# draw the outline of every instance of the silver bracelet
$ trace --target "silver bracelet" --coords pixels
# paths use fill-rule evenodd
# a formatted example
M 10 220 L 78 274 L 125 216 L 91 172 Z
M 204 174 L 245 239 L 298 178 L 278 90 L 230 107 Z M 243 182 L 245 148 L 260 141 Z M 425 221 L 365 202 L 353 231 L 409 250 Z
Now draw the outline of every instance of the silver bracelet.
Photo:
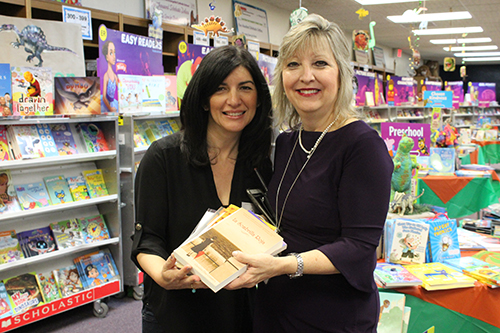
M 292 274 L 288 274 L 289 278 L 293 279 L 296 278 L 303 276 L 304 264 L 301 254 L 297 253 L 290 253 L 289 256 L 295 256 L 297 260 L 297 268 L 296 272 Z

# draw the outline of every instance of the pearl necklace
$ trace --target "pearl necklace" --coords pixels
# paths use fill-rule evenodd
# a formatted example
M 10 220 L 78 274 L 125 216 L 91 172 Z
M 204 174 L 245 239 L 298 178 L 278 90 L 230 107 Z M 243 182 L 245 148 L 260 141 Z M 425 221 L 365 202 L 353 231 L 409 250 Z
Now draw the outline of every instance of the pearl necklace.
M 301 123 L 301 126 L 299 130 L 298 139 L 300 146 L 305 153 L 308 154 L 307 158 L 309 159 L 318 146 L 321 141 L 328 131 L 335 123 L 339 117 L 340 113 L 339 112 L 334 120 L 334 121 L 329 124 L 316 141 L 313 147 L 309 150 L 305 149 L 305 148 L 302 143 L 301 134 L 303 130 L 303 126 Z

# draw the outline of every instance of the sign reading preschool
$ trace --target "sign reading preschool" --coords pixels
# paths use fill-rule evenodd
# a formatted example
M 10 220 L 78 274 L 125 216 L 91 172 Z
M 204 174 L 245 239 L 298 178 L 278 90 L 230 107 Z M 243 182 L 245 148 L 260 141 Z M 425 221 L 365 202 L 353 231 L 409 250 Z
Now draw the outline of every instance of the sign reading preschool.
M 400 141 L 403 136 L 411 137 L 414 141 L 414 146 L 410 153 L 417 156 L 424 155 L 429 155 L 430 140 L 431 133 L 430 124 L 418 123 L 381 123 L 381 136 L 384 140 L 391 155 L 394 157 Z

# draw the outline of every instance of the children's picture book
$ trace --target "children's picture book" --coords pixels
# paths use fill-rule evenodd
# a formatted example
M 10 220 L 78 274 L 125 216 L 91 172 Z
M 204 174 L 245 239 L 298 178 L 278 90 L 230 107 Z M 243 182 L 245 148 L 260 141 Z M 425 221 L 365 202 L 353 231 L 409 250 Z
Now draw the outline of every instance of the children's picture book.
M 460 271 L 469 276 L 470 276 L 487 285 L 494 288 L 500 287 L 500 266 L 494 265 L 473 257 L 459 257 L 461 258 L 449 259 L 444 261 L 444 263 Z
M 48 176 L 43 178 L 45 184 L 51 200 L 52 205 L 65 204 L 63 203 L 73 202 L 72 196 L 69 188 L 68 183 L 64 175 L 55 175 L 53 176 Z
M 37 275 L 42 293 L 43 298 L 45 303 L 48 303 L 61 298 L 61 296 L 55 280 L 54 272 L 52 271 L 37 273 Z
M 53 233 L 55 241 L 57 245 L 58 249 L 62 249 L 80 246 L 86 243 L 83 235 L 80 224 L 77 219 L 63 220 L 65 221 L 54 222 L 49 225 Z
M 142 90 L 142 76 L 138 75 L 119 74 L 118 77 L 119 112 L 124 114 L 131 113 L 137 113 L 142 111 L 142 97 L 143 99 Z
M 443 262 L 447 259 L 460 258 L 461 256 L 457 230 L 457 223 L 455 219 L 441 219 L 439 220 L 427 220 L 426 223 L 429 224 L 429 235 L 428 240 L 429 256 L 430 262 Z
M 3 282 L 0 282 L 0 319 L 3 318 L 8 317 L 13 315 L 12 309 L 8 293 L 7 292 L 5 286 Z
M 142 82 L 142 110 L 146 112 L 165 112 L 165 79 L 163 75 L 160 76 L 141 76 Z
M 174 131 L 169 121 L 167 120 L 161 120 L 157 122 L 159 127 L 162 131 L 164 136 L 169 135 L 174 133 Z
M 15 187 L 12 184 L 12 177 L 10 171 L 6 169 L 4 170 L 0 170 L 0 214 L 12 212 L 21 211 L 21 208 L 18 199 Z
M 13 105 L 13 115 L 18 116 L 44 116 L 53 115 L 53 98 L 54 94 L 53 75 L 50 67 L 29 67 L 11 66 L 12 97 Z
M 500 266 L 500 252 L 498 251 L 489 251 L 483 250 L 473 255 L 473 257 L 494 265 Z
M 15 230 L 9 230 L 5 231 L 0 231 L 0 264 L 8 263 L 20 260 L 24 258 L 23 250 L 22 252 L 19 241 Z
M 110 238 L 109 232 L 103 215 L 94 215 L 77 219 L 80 225 L 85 243 L 91 243 L 108 239 Z
M 393 333 L 402 331 L 403 323 L 403 317 L 406 300 L 406 294 L 389 292 L 379 291 L 380 299 L 380 308 L 379 321 L 377 327 L 377 333 Z
M 85 289 L 89 289 L 112 281 L 119 280 L 120 276 L 110 251 L 106 247 L 105 249 L 86 255 L 80 256 L 74 259 L 75 264 L 79 270 L 82 282 Z
M 31 257 L 48 253 L 56 250 L 56 244 L 50 227 L 49 226 L 25 231 L 18 232 L 17 235 L 19 241 L 22 249 L 24 253 L 25 257 Z
M 12 86 L 10 64 L 6 63 L 0 63 L 0 116 L 6 117 L 12 115 L 12 98 L 11 100 L 12 93 L 11 84 Z
M 23 210 L 30 210 L 32 209 L 50 206 L 50 197 L 43 182 L 36 182 L 32 183 L 16 185 L 15 188 L 20 205 Z
M 96 198 L 109 195 L 103 175 L 102 169 L 96 169 L 92 170 L 85 170 L 81 172 L 86 182 L 88 192 L 91 198 Z
M 134 143 L 135 147 L 148 147 L 148 144 L 145 138 L 141 133 L 139 129 L 139 127 L 136 121 L 134 121 L 133 128 L 134 132 L 133 136 L 134 140 Z
M 59 156 L 55 142 L 53 138 L 51 130 L 49 124 L 36 124 L 36 129 L 41 142 L 43 157 L 50 157 Z
M 173 111 L 178 111 L 177 94 L 177 76 L 173 74 L 165 74 L 165 88 L 166 92 L 165 103 L 165 110 L 166 112 Z
M 137 122 L 137 127 L 138 125 L 139 132 L 147 143 L 149 145 L 155 141 L 157 139 L 153 132 L 153 130 L 151 129 L 146 121 L 139 121 L 141 122 Z
M 181 265 L 189 265 L 193 267 L 193 273 L 199 276 L 204 283 L 214 292 L 218 291 L 245 271 L 247 266 L 234 259 L 232 252 L 238 250 L 250 254 L 263 253 L 276 254 L 284 250 L 284 239 L 255 215 L 243 208 L 236 211 L 199 234 L 190 237 L 179 247 L 174 251 L 174 255 Z
M 148 126 L 151 130 L 156 140 L 161 139 L 163 136 L 162 129 L 161 131 L 156 121 L 154 120 L 147 120 L 144 122 L 146 122 Z
M 407 306 L 405 306 L 403 316 L 403 325 L 401 333 L 407 333 L 410 319 L 411 311 L 411 307 Z
M 74 264 L 69 266 L 61 268 L 56 269 L 53 271 L 57 286 L 62 297 L 67 297 L 82 291 L 84 290 L 81 281 L 80 276 L 77 269 Z
M 443 175 L 447 176 L 454 175 L 455 169 L 455 148 L 430 148 L 430 156 L 429 175 Z
M 0 125 L 0 161 L 4 161 L 13 160 L 14 158 L 11 149 L 9 145 L 9 140 L 7 132 L 7 127 L 4 125 Z
M 51 124 L 51 130 L 56 146 L 59 155 L 73 155 L 78 154 L 78 150 L 76 145 L 71 126 L 67 123 L 60 123 L 58 124 Z
M 77 201 L 90 199 L 90 196 L 88 192 L 87 185 L 85 178 L 81 175 L 77 175 L 79 176 L 67 177 L 67 179 L 66 179 L 68 183 L 69 189 L 74 201 Z
M 179 131 L 180 129 L 179 125 L 176 119 L 172 118 L 169 118 L 168 121 L 174 133 Z
M 19 314 L 24 312 L 27 310 L 40 306 L 44 304 L 43 298 L 37 276 L 35 272 L 27 273 L 5 279 L 3 281 L 7 293 L 9 297 L 14 314 Z
M 41 139 L 38 134 L 37 129 L 35 125 L 13 125 L 8 127 L 8 130 L 7 130 L 11 145 L 11 148 L 15 159 L 30 159 L 44 157 L 44 151 Z
M 419 263 L 425 263 L 425 253 L 429 230 L 429 226 L 421 221 L 414 220 L 396 219 L 394 222 L 392 240 L 390 245 L 389 260 L 390 262 L 402 264 Z
M 55 114 L 74 115 L 80 115 L 84 114 L 97 115 L 101 113 L 100 81 L 98 77 L 54 77 L 55 97 Z
M 429 263 L 406 265 L 405 268 L 418 278 L 422 280 L 422 287 L 428 291 L 437 290 L 441 290 L 458 288 L 473 287 L 476 280 L 456 270 L 445 264 L 438 262 L 432 262 L 434 263 Z
M 85 146 L 88 153 L 100 152 L 104 151 L 108 151 L 110 150 L 103 131 L 100 126 L 96 123 L 80 123 L 77 127 Z
M 384 288 L 398 288 L 410 286 L 417 286 L 422 284 L 422 281 L 416 277 L 408 271 L 402 265 L 398 264 L 383 262 L 379 262 L 376 266 L 374 273 L 375 278 L 378 283 Z

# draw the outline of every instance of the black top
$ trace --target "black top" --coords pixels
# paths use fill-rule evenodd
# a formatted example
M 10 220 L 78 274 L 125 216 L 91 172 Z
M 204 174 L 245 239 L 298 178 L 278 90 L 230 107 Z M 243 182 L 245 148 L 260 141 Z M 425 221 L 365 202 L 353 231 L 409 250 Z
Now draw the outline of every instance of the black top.
M 217 209 L 222 205 L 217 194 L 212 172 L 210 166 L 196 168 L 187 163 L 180 150 L 180 132 L 155 141 L 150 147 L 141 161 L 136 177 L 135 184 L 136 224 L 140 224 L 142 228 L 136 228 L 132 251 L 132 260 L 140 267 L 136 258 L 138 253 L 154 254 L 166 259 L 190 234 L 208 208 Z M 209 289 L 193 292 L 189 289 L 167 291 L 154 282 L 146 273 L 144 280 L 145 293 L 143 300 L 153 311 L 157 320 L 169 332 L 252 332 L 251 314 L 255 289 L 244 289 L 236 291 L 221 290 L 215 293 Z M 250 202 L 246 192 L 246 188 L 262 188 L 253 168 L 237 160 L 231 186 L 230 203 L 239 206 L 244 202 Z M 271 162 L 267 159 L 265 167 L 258 170 L 267 182 L 271 175 Z
M 288 246 L 286 252 L 301 252 L 317 249 L 324 253 L 341 273 L 330 275 L 308 275 L 292 280 L 285 276 L 274 277 L 266 284 L 259 284 L 257 292 L 257 305 L 254 324 L 255 332 L 376 332 L 379 310 L 378 290 L 373 277 L 373 271 L 376 265 L 376 251 L 386 218 L 389 204 L 393 164 L 385 144 L 376 131 L 361 121 L 356 121 L 337 130 L 326 134 L 290 192 L 284 211 L 281 226 L 281 234 Z M 274 208 L 277 189 L 293 148 L 297 140 L 298 131 L 283 133 L 276 139 L 275 172 L 269 186 L 269 198 Z M 297 144 L 280 190 L 276 215 L 280 217 L 284 200 L 294 180 L 307 159 L 307 155 Z M 302 132 L 302 141 L 306 149 L 311 149 L 321 132 Z

